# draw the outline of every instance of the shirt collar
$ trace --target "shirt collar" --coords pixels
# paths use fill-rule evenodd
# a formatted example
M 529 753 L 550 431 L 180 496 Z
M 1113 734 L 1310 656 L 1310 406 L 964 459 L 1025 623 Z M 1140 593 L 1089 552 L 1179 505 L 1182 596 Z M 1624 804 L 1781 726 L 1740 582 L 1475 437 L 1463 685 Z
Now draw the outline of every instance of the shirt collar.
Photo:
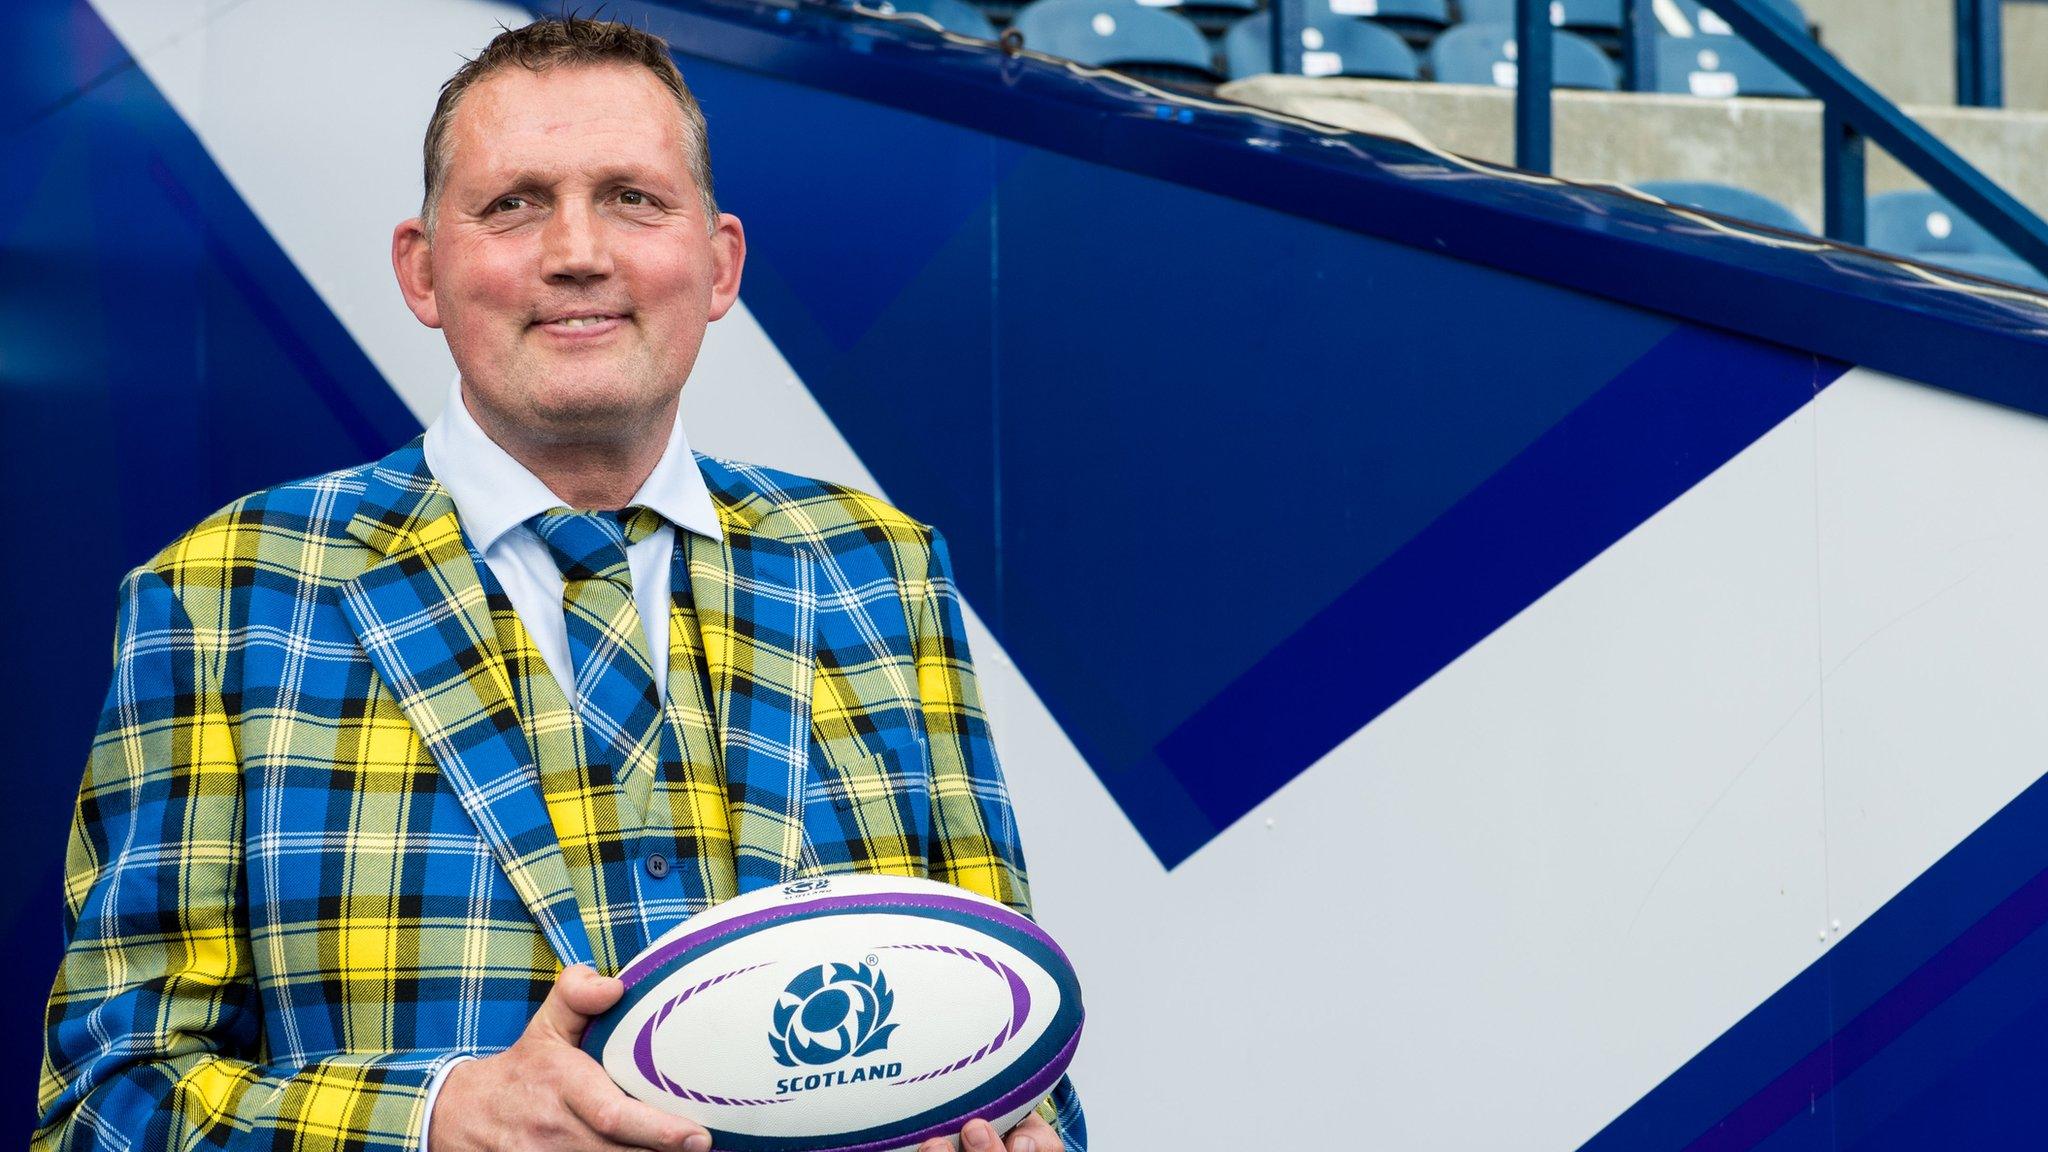
M 423 449 L 429 470 L 448 491 L 468 534 L 480 551 L 488 551 L 504 534 L 534 516 L 566 503 L 483 431 L 465 406 L 459 376 L 452 384 L 442 412 L 426 431 Z M 662 456 L 629 504 L 648 506 L 676 526 L 715 540 L 723 536 L 714 505 L 684 433 L 679 411 Z

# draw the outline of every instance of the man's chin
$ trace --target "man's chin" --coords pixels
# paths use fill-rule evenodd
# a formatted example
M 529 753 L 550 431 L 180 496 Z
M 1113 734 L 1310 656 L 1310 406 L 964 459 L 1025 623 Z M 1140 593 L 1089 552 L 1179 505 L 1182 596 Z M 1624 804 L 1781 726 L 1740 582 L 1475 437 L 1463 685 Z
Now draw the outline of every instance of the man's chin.
M 667 404 L 649 401 L 645 394 L 625 397 L 598 390 L 589 393 L 549 396 L 548 402 L 532 405 L 523 424 L 536 438 L 555 443 L 612 441 L 628 442 L 648 436 L 653 425 L 662 424 Z

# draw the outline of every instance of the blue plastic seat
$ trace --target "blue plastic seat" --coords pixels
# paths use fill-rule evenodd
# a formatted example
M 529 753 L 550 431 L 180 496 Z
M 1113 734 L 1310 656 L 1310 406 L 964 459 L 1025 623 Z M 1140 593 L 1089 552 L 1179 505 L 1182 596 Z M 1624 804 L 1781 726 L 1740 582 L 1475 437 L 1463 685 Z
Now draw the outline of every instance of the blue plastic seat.
M 1374 19 L 1390 25 L 1431 29 L 1443 28 L 1454 22 L 1449 0 L 1326 0 L 1333 13 L 1340 16 Z
M 1211 44 L 1218 43 L 1232 25 L 1248 14 L 1260 10 L 1259 0 L 1139 0 L 1148 7 L 1171 8 L 1191 21 Z
M 1420 75 L 1419 59 L 1399 34 L 1366 21 L 1331 15 L 1323 5 L 1311 3 L 1306 27 L 1302 28 L 1303 74 L 1313 76 L 1335 75 L 1415 81 Z M 1271 18 L 1263 12 L 1245 18 L 1230 28 L 1222 43 L 1226 74 L 1233 79 L 1271 72 Z
M 1619 31 L 1622 26 L 1624 0 L 1547 0 L 1551 25 L 1562 28 Z M 1460 0 L 1461 22 L 1514 24 L 1517 0 Z
M 1749 44 L 1739 38 L 1724 36 L 1675 38 L 1660 36 L 1657 41 L 1656 88 L 1660 92 L 1687 94 L 1708 99 L 1738 96 L 1803 97 L 1808 95 L 1801 86 Z
M 2048 292 L 2048 275 L 2019 259 L 2003 255 L 1980 253 L 1942 253 L 1938 259 L 1928 256 L 1925 261 L 1968 273 L 2039 291 Z
M 1512 24 L 1461 24 L 1441 34 L 1430 48 L 1429 57 L 1434 78 L 1440 82 L 1515 87 L 1517 79 L 1517 47 Z M 1553 32 L 1553 71 L 1555 87 L 1610 90 L 1619 88 L 1619 69 L 1594 45 L 1571 32 Z
M 1143 5 L 1134 0 L 1035 0 L 1017 13 L 1011 27 L 1022 33 L 1027 48 L 1092 66 L 1145 65 L 1177 67 L 1215 76 L 1209 45 L 1191 22 L 1173 12 Z
M 1146 7 L 1163 8 L 1190 8 L 1221 9 L 1236 12 L 1250 12 L 1258 10 L 1259 6 L 1258 0 L 1140 0 Z
M 923 15 L 934 21 L 943 29 L 963 35 L 993 40 L 998 36 L 994 27 L 981 11 L 962 0 L 873 0 L 873 7 L 886 13 Z
M 1866 241 L 1868 247 L 1905 256 L 1929 256 L 1953 254 L 1973 254 L 2018 259 L 2011 250 L 1939 194 L 1922 189 L 1883 193 L 1868 199 L 1866 210 Z
M 1676 7 L 1692 34 L 1703 35 L 1729 35 L 1733 31 L 1718 14 L 1703 7 L 1699 0 L 1677 0 Z M 1764 6 L 1802 33 L 1811 31 L 1808 18 L 1796 0 L 1764 0 Z M 1688 32 L 1677 28 L 1666 28 L 1667 33 L 1683 36 Z
M 1663 181 L 1639 184 L 1638 189 L 1670 203 L 1754 222 L 1781 230 L 1811 235 L 1813 231 L 1791 210 L 1773 199 L 1746 189 L 1711 182 Z

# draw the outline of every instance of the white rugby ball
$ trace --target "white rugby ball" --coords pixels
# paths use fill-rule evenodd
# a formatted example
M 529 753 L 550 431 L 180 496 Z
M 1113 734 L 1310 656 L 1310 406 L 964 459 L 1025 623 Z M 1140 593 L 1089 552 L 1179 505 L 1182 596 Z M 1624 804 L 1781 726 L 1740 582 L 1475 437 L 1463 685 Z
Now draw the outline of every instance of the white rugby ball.
M 848 875 L 803 880 L 741 896 L 686 921 L 647 948 L 620 975 L 627 988 L 619 1004 L 591 1024 L 582 1044 L 628 1094 L 706 1126 L 718 1152 L 896 1152 L 937 1136 L 954 1137 L 976 1116 L 1005 1131 L 1035 1107 L 1071 1063 L 1084 1014 L 1075 973 L 1057 944 L 1031 921 L 998 903 L 950 885 L 912 878 Z

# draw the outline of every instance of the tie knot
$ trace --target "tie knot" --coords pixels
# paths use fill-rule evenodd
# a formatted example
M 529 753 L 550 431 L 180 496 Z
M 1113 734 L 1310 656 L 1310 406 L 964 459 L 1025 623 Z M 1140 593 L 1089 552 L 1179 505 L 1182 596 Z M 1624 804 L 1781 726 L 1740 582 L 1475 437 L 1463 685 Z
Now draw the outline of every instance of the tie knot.
M 561 507 L 536 516 L 528 522 L 543 541 L 566 582 L 596 579 L 612 580 L 630 588 L 630 575 L 625 548 L 646 538 L 661 522 L 658 514 L 647 508 L 636 506 L 618 512 L 602 511 L 577 512 Z

